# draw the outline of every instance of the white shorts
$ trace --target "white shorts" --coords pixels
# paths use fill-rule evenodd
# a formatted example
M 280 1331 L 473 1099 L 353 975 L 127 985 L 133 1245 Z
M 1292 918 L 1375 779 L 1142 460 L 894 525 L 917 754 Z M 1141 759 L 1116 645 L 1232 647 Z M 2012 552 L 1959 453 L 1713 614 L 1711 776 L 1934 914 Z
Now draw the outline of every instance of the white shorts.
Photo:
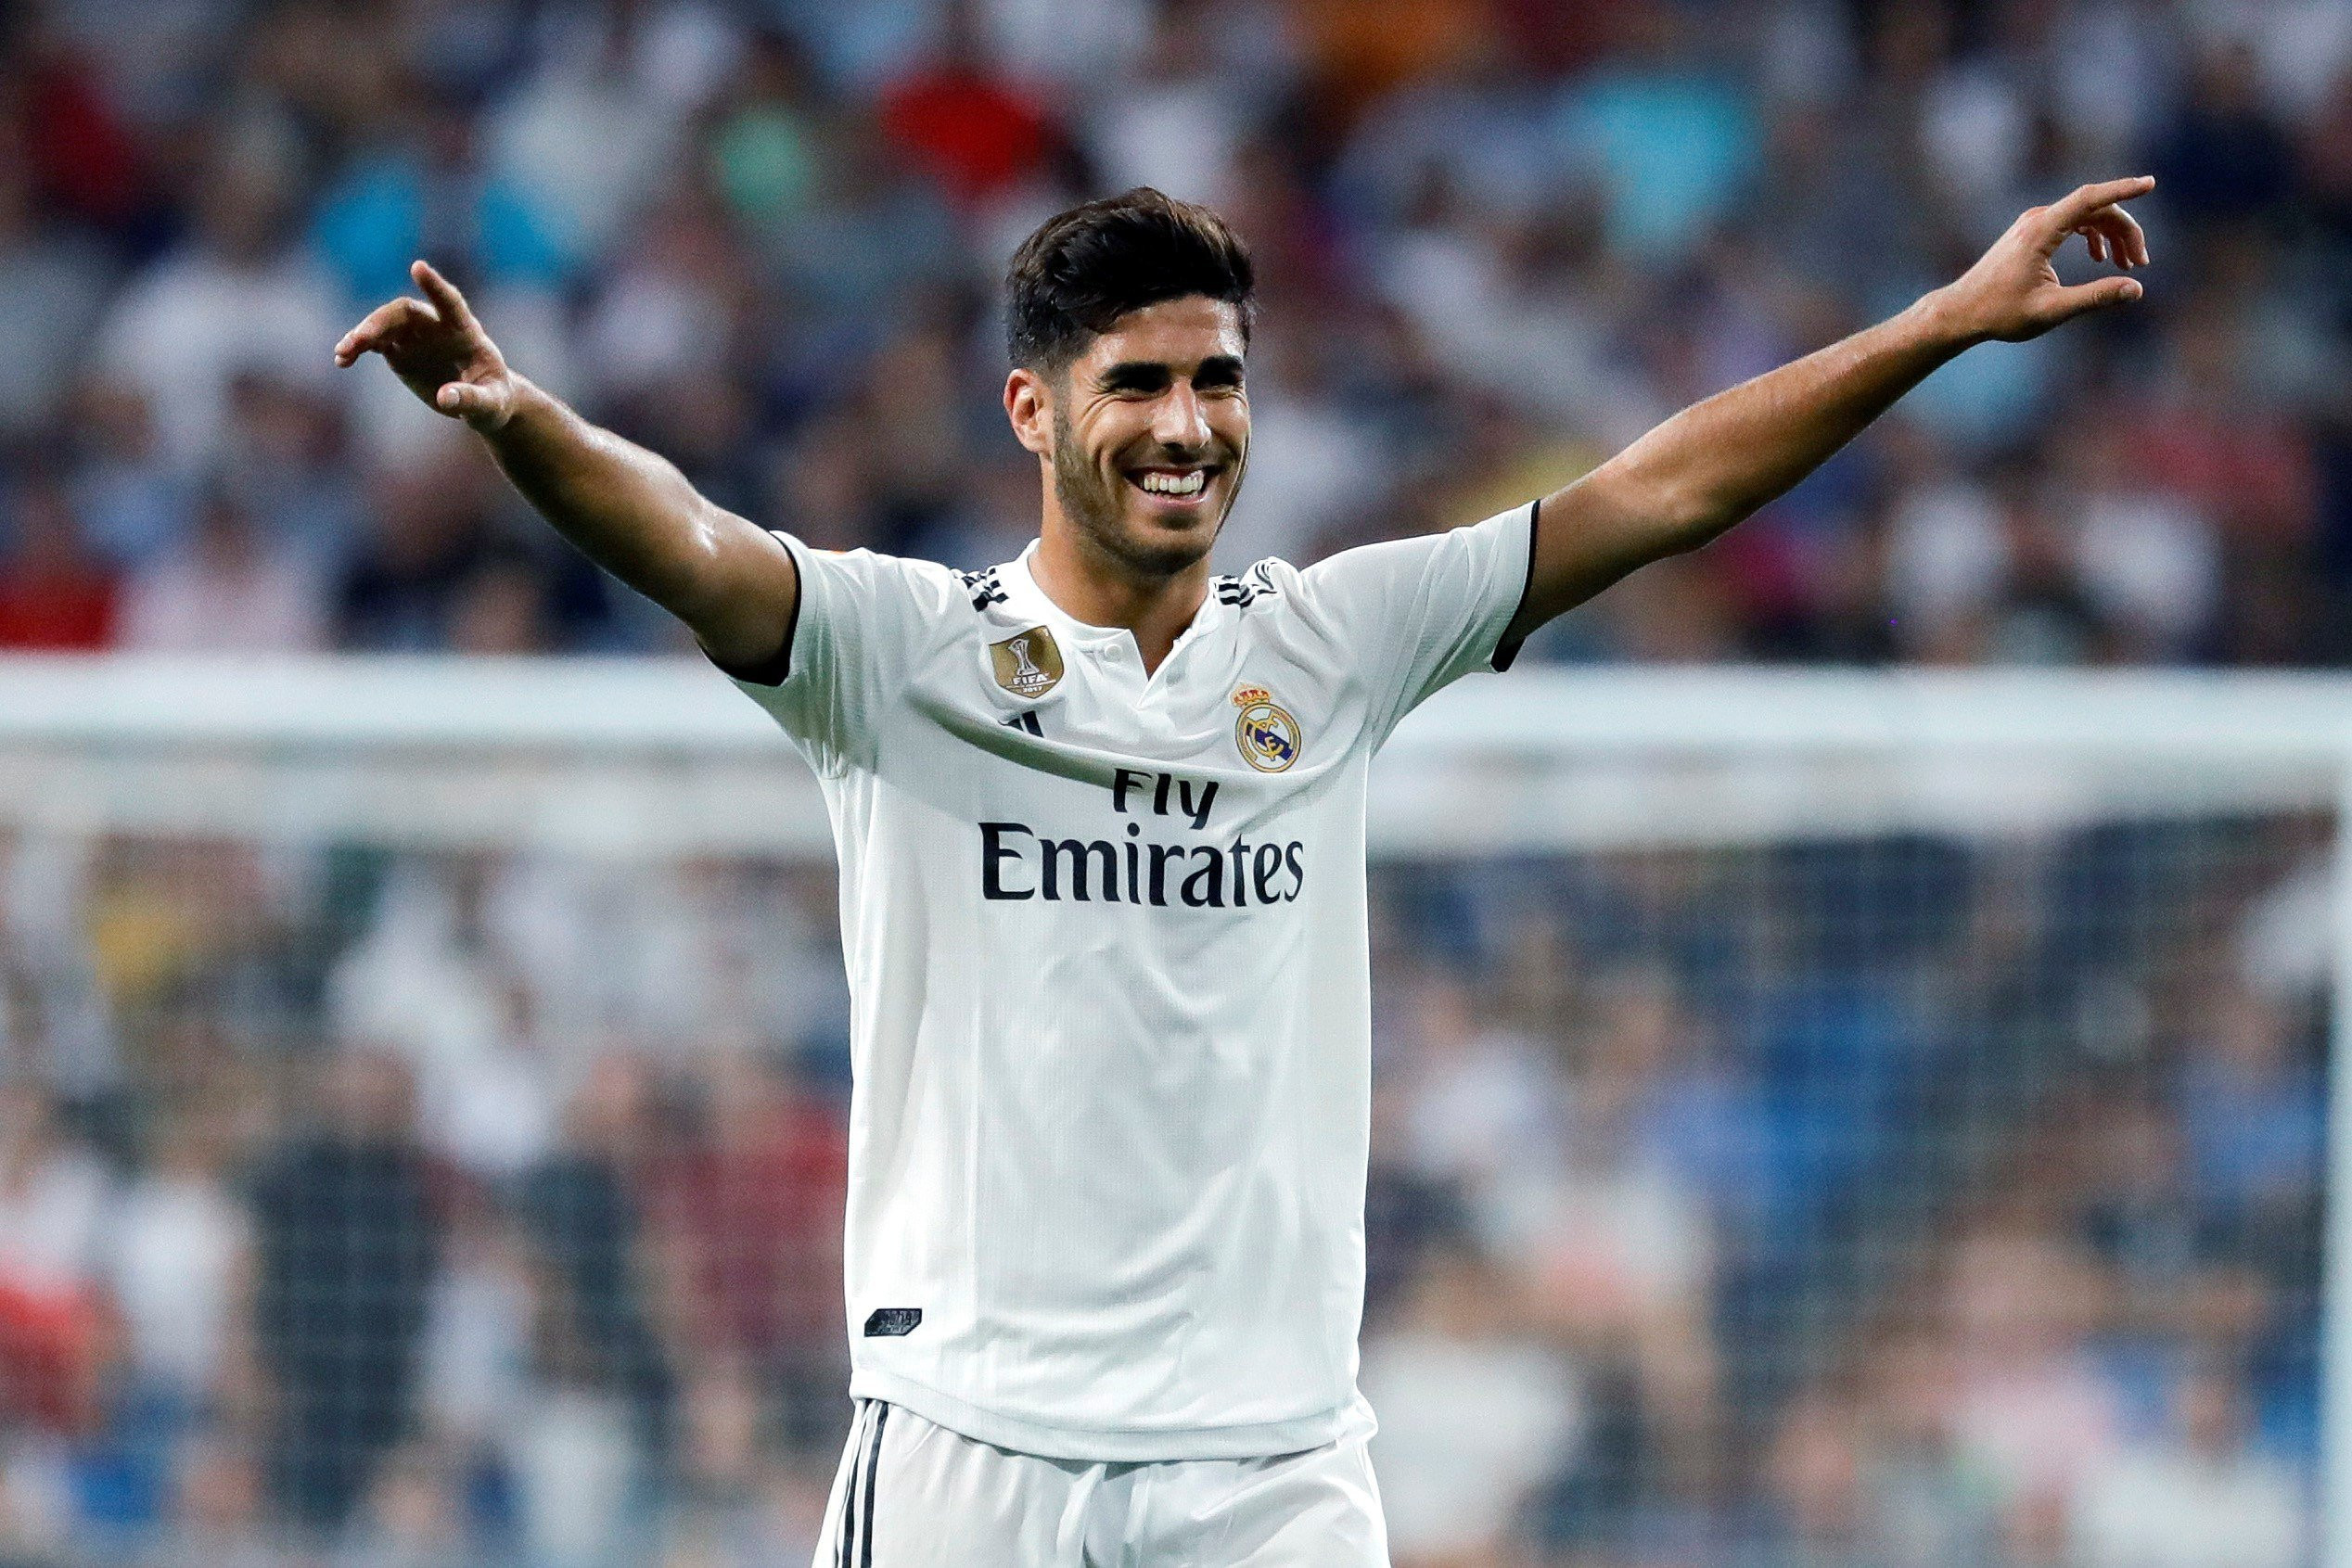
M 1297 1453 L 1261 1459 L 1118 1462 L 1055 1460 L 995 1447 L 939 1426 L 901 1407 L 863 1400 L 837 1475 L 813 1568 L 1388 1568 L 1386 1531 L 1365 1439 L 1359 1437 Z

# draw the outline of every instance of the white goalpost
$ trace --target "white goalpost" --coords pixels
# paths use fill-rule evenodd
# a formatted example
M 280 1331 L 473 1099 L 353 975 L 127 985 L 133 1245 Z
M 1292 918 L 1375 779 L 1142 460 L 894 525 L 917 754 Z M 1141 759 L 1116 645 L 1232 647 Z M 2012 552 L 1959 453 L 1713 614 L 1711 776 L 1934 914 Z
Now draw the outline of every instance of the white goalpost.
M 1873 1432 L 1881 1358 L 1910 1354 L 1974 1300 L 1936 1253 L 2000 1230 L 1986 1215 L 2032 1210 L 2072 1239 L 2070 1200 L 2038 1192 L 2056 1101 L 1975 1113 L 1968 1142 L 1898 1215 L 1872 1197 L 1911 1149 L 1937 1148 L 1941 1108 L 2006 1094 L 2005 1066 L 1971 1064 L 1981 1041 L 2029 1062 L 2056 1048 L 1999 1043 L 2104 1008 L 2109 970 L 2147 999 L 2150 1039 L 2190 1029 L 2204 998 L 2167 991 L 2201 944 L 2249 942 L 2294 973 L 2268 978 L 2326 1021 L 2326 1154 L 2317 1258 L 2274 1238 L 2179 1275 L 2186 1292 L 2234 1271 L 2269 1280 L 2271 1304 L 2254 1327 L 2212 1329 L 2129 1296 L 2154 1276 L 2092 1226 L 2066 1243 L 2105 1271 L 2110 1337 L 2158 1358 L 2228 1346 L 2269 1369 L 2248 1383 L 2252 1424 L 2311 1460 L 2326 1562 L 2352 1562 L 2352 680 L 2282 675 L 1535 669 L 1460 683 L 1404 723 L 1376 767 L 1368 827 L 1375 876 L 1454 868 L 1446 897 L 1475 900 L 1526 882 L 1579 937 L 1577 986 L 1635 969 L 1741 986 L 1739 963 L 1682 955 L 1730 937 L 1690 929 L 1716 902 L 1736 904 L 1741 941 L 1773 955 L 1852 945 L 1838 972 L 1864 975 L 1883 948 L 1903 970 L 1902 996 L 1966 983 L 1970 997 L 1925 996 L 1945 1041 L 1919 1105 L 1872 1131 L 1890 1154 L 1822 1157 L 1852 1190 L 1835 1214 L 1717 1222 L 1718 1281 L 1735 1255 L 1803 1261 L 1818 1244 L 1858 1269 L 1855 1301 L 1824 1300 L 1757 1263 L 1751 1286 L 1772 1333 L 1799 1307 L 1832 1326 L 1785 1328 L 1794 1361 L 1740 1371 L 1736 1332 L 1723 1330 L 1712 1407 L 1737 1485 L 1765 1474 L 1807 1399 L 1820 1397 Z M 610 866 L 734 860 L 829 865 L 832 847 L 816 785 L 766 718 L 708 669 L 690 661 L 113 658 L 0 661 L 0 830 L 39 841 L 221 841 L 295 848 L 357 844 L 388 852 L 520 851 Z M 2143 1070 L 2121 1057 L 2051 1070 L 2077 1095 Z M 1673 918 L 1626 915 L 1613 899 L 1664 880 Z M 2320 1302 L 2306 1357 L 2291 1275 L 2307 1266 Z M 2065 1004 L 2002 1006 L 2013 988 L 2062 987 Z M 1778 923 L 1770 903 L 1791 888 L 1810 900 L 1804 922 Z M 2103 1016 L 2080 1026 L 2094 1043 L 2132 1033 Z M 1671 1407 L 1640 1395 L 1631 1408 L 1670 1428 Z M 1965 873 L 1916 871 L 1920 845 Z M 1972 1343 L 1946 1345 L 1964 1383 Z M 1926 950 L 1903 933 L 1942 920 Z M 1578 1344 L 1570 1358 L 1590 1369 L 1605 1353 Z M 2085 1364 L 2113 1348 L 2086 1334 Z M 1496 1219 L 1489 1237 L 1535 1236 Z

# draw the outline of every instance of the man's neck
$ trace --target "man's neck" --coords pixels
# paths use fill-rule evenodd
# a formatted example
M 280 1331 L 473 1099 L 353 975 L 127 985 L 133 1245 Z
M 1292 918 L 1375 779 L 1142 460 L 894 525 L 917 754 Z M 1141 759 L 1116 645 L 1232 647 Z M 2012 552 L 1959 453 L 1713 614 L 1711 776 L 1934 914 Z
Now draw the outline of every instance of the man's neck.
M 1091 626 L 1128 629 L 1133 636 L 1146 673 L 1155 671 L 1205 602 L 1211 570 L 1207 555 L 1169 577 L 1140 577 L 1088 542 L 1076 529 L 1050 522 L 1042 529 L 1031 572 L 1040 588 L 1055 606 L 1078 621 Z

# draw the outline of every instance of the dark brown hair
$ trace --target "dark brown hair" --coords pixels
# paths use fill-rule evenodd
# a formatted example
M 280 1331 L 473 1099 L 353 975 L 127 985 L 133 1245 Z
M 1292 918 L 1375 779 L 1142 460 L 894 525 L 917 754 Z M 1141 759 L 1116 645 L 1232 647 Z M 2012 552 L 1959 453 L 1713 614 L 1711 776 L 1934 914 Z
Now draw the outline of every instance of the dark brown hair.
M 1240 314 L 1245 344 L 1250 329 L 1255 289 L 1254 268 L 1246 248 L 1221 218 L 1206 207 L 1172 198 L 1151 187 L 1138 187 L 1118 196 L 1086 203 L 1050 219 L 1023 243 L 1009 264 L 1006 284 L 1006 342 L 1014 365 L 1047 370 L 1066 364 L 1126 313 L 1169 300 L 1200 295 L 1234 305 Z

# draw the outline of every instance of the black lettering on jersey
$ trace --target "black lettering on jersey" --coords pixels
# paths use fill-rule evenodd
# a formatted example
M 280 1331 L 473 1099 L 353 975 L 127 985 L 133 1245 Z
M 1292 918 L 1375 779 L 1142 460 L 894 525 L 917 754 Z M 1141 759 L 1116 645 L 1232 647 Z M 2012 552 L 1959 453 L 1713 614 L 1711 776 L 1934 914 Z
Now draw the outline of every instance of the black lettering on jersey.
M 864 1337 L 901 1337 L 913 1332 L 922 1322 L 923 1313 L 920 1307 L 884 1307 L 875 1309 L 865 1320 L 863 1332 Z
M 1215 848 L 1204 846 L 1195 851 L 1195 857 L 1202 861 L 1185 878 L 1179 892 L 1182 902 L 1189 907 L 1224 907 L 1223 891 L 1225 856 Z
M 1205 828 L 1219 787 L 1218 782 L 1211 780 L 1204 784 L 1197 807 L 1195 803 L 1192 780 L 1179 780 L 1182 810 L 1191 819 L 1191 825 L 1197 831 Z
M 1279 592 L 1274 582 L 1268 564 L 1260 561 L 1241 577 L 1222 576 L 1212 579 L 1212 586 L 1220 603 L 1236 608 L 1246 609 L 1259 598 L 1272 596 Z
M 983 895 L 985 899 L 999 901 L 1024 900 L 1035 896 L 1034 887 L 1016 889 L 1006 886 L 1002 876 L 1003 862 L 1009 860 L 1018 863 L 1023 858 L 1021 850 L 1007 847 L 1005 840 L 1015 833 L 1033 840 L 1036 835 L 1027 826 L 1015 822 L 981 822 Z
M 1121 766 L 1115 769 L 1111 786 L 1114 812 L 1128 813 L 1130 793 L 1139 793 L 1145 781 L 1152 782 L 1152 813 L 1162 816 L 1170 815 L 1171 786 L 1176 792 L 1182 814 L 1188 817 L 1195 831 L 1205 830 L 1220 785 L 1216 780 L 1201 782 L 1196 804 L 1195 797 L 1195 782 L 1168 773 L 1151 773 Z
M 1166 907 L 1166 867 L 1170 860 L 1181 862 L 1189 857 L 1190 851 L 1186 846 L 1153 844 L 1147 847 L 1150 858 L 1149 888 L 1149 902 L 1156 907 Z
M 1253 888 L 1259 903 L 1275 902 L 1277 897 L 1272 889 L 1275 873 L 1283 869 L 1284 848 L 1279 845 L 1262 844 L 1255 847 L 1253 853 Z
M 1103 873 L 1102 897 L 1106 901 L 1119 902 L 1118 862 L 1115 848 L 1104 840 L 1040 840 L 1042 858 L 1042 897 L 1050 902 L 1061 899 L 1059 869 L 1066 855 L 1071 871 L 1069 898 L 1075 901 L 1089 901 L 1089 866 L 1091 858 L 1098 855 Z
M 991 605 L 1005 603 L 1009 595 L 1002 586 L 997 567 L 990 567 L 982 570 L 958 571 L 956 575 L 972 597 L 972 604 L 975 611 L 985 611 Z
M 1253 890 L 1258 905 L 1294 901 L 1304 892 L 1304 842 L 1282 844 L 1172 845 L 1144 840 L 1142 823 L 1129 822 L 1124 840 L 1046 837 L 1019 822 L 980 822 L 982 896 L 988 901 L 1100 902 L 1200 909 L 1249 909 Z

